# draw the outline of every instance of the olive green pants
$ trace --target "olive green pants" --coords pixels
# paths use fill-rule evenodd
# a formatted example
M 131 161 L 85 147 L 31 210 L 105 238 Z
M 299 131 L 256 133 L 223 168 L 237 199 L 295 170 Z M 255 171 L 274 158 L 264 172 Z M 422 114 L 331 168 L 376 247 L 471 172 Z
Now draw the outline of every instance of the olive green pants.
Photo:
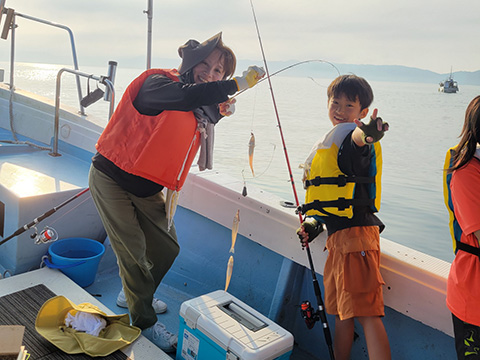
M 91 166 L 89 177 L 90 191 L 110 241 L 112 248 L 116 255 L 121 279 L 131 317 L 132 325 L 145 329 L 155 324 L 157 317 L 152 305 L 153 296 L 159 284 L 172 265 L 179 252 L 175 228 L 172 224 L 171 230 L 167 232 L 167 222 L 165 208 L 165 200 L 162 192 L 152 196 L 144 198 L 138 197 L 122 189 L 113 179 Z

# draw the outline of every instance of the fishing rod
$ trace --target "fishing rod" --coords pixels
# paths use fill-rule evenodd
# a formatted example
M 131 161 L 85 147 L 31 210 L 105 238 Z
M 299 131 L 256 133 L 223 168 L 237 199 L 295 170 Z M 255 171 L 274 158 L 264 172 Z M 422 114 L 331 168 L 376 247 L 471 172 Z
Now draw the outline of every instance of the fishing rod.
M 250 0 L 251 7 L 255 24 L 260 47 L 267 77 L 269 83 L 271 95 L 282 143 L 293 192 L 297 208 L 300 206 L 299 202 L 288 155 L 285 140 L 284 138 L 274 94 L 267 63 L 262 42 L 253 4 L 253 0 Z M 318 312 L 319 318 L 322 322 L 325 339 L 328 347 L 330 358 L 331 360 L 335 359 L 334 355 L 332 338 L 328 324 L 320 289 L 314 268 L 312 257 L 308 242 L 307 242 L 304 247 L 306 251 L 312 275 L 315 294 L 318 305 Z M 301 225 L 303 221 L 301 213 L 298 213 L 300 222 Z
M 337 71 L 338 75 L 340 75 L 340 71 L 339 70 L 334 64 L 324 60 L 320 59 L 311 59 L 309 60 L 299 61 L 299 62 L 292 64 L 281 69 L 271 74 L 266 73 L 266 77 L 263 78 L 258 81 L 257 84 L 265 80 L 269 80 L 269 84 L 270 82 L 270 78 L 276 75 L 294 67 L 308 63 L 314 62 L 318 62 L 325 63 L 330 65 Z M 246 88 L 238 92 L 233 96 L 230 98 L 234 98 L 236 97 L 244 92 L 250 88 Z
M 80 192 L 65 201 L 59 205 L 49 210 L 29 223 L 18 229 L 11 235 L 1 241 L 0 242 L 0 246 L 11 239 L 23 233 L 29 229 L 35 226 L 42 221 L 53 214 L 61 208 L 79 197 L 88 191 L 89 191 L 89 187 Z M 53 229 L 47 227 L 45 231 L 42 232 L 42 235 L 45 235 L 46 241 L 36 241 L 37 244 L 45 242 L 54 241 L 48 238 L 52 237 L 52 233 L 48 233 Z

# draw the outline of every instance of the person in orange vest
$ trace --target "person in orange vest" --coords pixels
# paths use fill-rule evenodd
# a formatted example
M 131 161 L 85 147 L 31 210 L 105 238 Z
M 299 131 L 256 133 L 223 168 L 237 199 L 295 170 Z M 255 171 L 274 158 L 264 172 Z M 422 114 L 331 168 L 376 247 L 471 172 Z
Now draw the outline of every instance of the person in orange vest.
M 462 130 L 460 136 L 460 142 L 454 147 L 448 150 L 445 161 L 444 184 L 444 192 L 445 202 L 450 215 L 450 229 L 456 258 L 452 262 L 447 282 L 447 289 L 446 304 L 452 314 L 457 359 L 480 359 L 480 263 L 480 163 L 480 96 L 476 96 L 468 105 Z
M 222 33 L 218 34 L 201 43 L 195 40 L 189 40 L 177 50 L 182 60 L 178 69 L 151 69 L 144 72 L 129 85 L 96 145 L 97 152 L 93 157 L 89 177 L 90 190 L 117 259 L 123 287 L 117 298 L 117 305 L 129 308 L 132 324 L 143 330 L 143 334 L 166 352 L 175 351 L 178 336 L 167 330 L 163 324 L 157 321 L 156 314 L 166 311 L 166 304 L 154 297 L 155 291 L 177 257 L 179 250 L 175 228 L 168 216 L 165 196 L 162 190 L 167 187 L 169 193 L 176 193 L 181 189 L 196 154 L 200 148 L 198 164 L 201 170 L 212 167 L 213 132 L 214 126 L 220 119 L 233 113 L 235 99 L 228 99 L 231 95 L 254 86 L 266 74 L 261 67 L 251 66 L 241 76 L 233 77 L 236 65 L 236 58 L 232 50 L 222 42 Z

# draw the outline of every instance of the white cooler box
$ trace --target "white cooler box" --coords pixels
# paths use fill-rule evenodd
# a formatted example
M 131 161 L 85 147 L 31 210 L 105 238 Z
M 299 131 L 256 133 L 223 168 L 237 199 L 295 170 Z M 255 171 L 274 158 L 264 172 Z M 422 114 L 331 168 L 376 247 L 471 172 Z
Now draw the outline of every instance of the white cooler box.
M 220 290 L 192 299 L 183 303 L 180 309 L 180 322 L 176 360 L 271 360 L 275 359 L 285 360 L 289 359 L 292 351 L 294 339 L 290 333 L 272 321 L 225 291 Z

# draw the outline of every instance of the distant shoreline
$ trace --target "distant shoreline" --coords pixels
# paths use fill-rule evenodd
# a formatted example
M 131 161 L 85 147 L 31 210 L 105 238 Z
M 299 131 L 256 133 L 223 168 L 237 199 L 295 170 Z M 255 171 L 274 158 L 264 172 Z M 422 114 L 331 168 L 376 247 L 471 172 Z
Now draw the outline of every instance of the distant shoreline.
M 349 64 L 331 63 L 343 74 L 352 73 L 372 81 L 406 82 L 415 83 L 425 83 L 436 84 L 448 78 L 450 72 L 440 74 L 432 71 L 399 65 L 381 65 Z M 293 77 L 334 78 L 338 74 L 334 68 L 330 63 L 322 63 L 315 59 L 314 61 L 291 68 L 283 72 L 281 76 Z M 480 70 L 475 71 L 453 71 L 452 76 L 458 82 L 460 89 L 462 85 L 469 85 L 480 86 Z M 273 61 L 268 63 L 270 74 L 302 61 L 295 60 L 289 61 Z M 178 66 L 179 61 L 175 59 L 154 59 L 153 66 L 159 66 L 158 63 L 163 68 L 174 68 Z M 237 73 L 239 73 L 253 64 L 263 65 L 263 62 L 258 60 L 237 60 Z M 138 61 L 127 61 L 123 62 L 119 62 L 119 68 L 134 69 L 142 69 L 142 66 L 128 66 L 134 63 L 138 63 Z M 8 62 L 0 61 L 0 69 L 4 69 L 6 74 L 9 71 Z M 93 65 L 80 63 L 80 68 L 93 66 L 98 68 L 99 64 Z M 17 60 L 18 63 L 31 63 L 18 60 Z M 59 64 L 59 66 L 72 66 Z

